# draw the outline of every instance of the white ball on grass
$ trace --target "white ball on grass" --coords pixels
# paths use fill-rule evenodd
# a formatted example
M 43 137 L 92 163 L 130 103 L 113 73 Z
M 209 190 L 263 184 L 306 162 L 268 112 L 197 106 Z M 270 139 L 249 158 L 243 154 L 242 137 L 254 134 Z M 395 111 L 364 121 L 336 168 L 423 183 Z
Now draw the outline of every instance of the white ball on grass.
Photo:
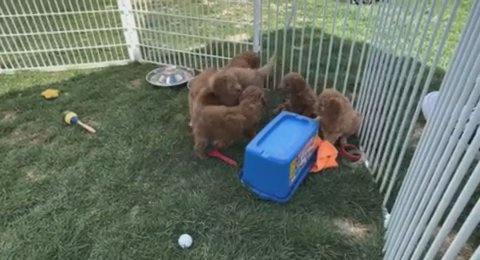
M 179 237 L 178 242 L 179 246 L 184 249 L 187 248 L 188 248 L 192 245 L 193 241 L 192 237 L 188 234 L 183 234 Z

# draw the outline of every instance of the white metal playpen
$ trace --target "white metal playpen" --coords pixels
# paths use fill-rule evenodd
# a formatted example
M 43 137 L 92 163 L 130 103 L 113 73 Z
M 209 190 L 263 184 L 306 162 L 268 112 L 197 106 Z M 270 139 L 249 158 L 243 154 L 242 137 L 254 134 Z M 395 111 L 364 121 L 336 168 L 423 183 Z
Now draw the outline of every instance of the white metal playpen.
M 480 248 L 469 241 L 480 221 L 480 202 L 479 198 L 480 166 L 476 158 L 480 147 L 480 133 L 476 131 L 480 121 L 480 110 L 474 108 L 480 103 L 480 1 L 442 0 L 399 0 L 377 1 L 313 0 L 89 0 L 1 0 L 0 5 L 0 74 L 24 70 L 59 70 L 119 65 L 134 61 L 162 64 L 174 64 L 198 69 L 223 66 L 233 54 L 249 49 L 259 52 L 264 60 L 276 53 L 279 61 L 271 84 L 273 88 L 280 76 L 289 71 L 301 72 L 317 92 L 326 87 L 335 87 L 348 94 L 365 119 L 360 134 L 360 144 L 366 155 L 367 165 L 383 196 L 386 212 L 385 259 L 455 259 L 462 249 L 472 259 L 480 259 Z M 439 89 L 440 93 L 433 115 L 425 124 L 420 116 L 422 99 L 431 89 Z M 446 68 L 445 74 L 438 75 L 437 67 Z M 462 6 L 470 7 L 469 13 L 459 11 Z M 449 37 L 458 39 L 453 46 Z M 445 246 L 447 236 L 451 241 Z

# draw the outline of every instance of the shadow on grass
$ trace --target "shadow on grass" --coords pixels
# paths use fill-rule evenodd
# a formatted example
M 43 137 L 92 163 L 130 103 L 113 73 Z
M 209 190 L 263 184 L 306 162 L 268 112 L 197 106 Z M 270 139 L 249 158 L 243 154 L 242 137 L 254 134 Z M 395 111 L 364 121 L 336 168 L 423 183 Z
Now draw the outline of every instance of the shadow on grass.
M 382 229 L 380 198 L 367 172 L 342 168 L 310 176 L 288 204 L 280 205 L 259 200 L 238 181 L 235 169 L 214 160 L 200 160 L 193 155 L 191 138 L 187 126 L 187 89 L 156 89 L 143 82 L 144 75 L 155 66 L 132 64 L 127 66 L 104 69 L 53 84 L 61 91 L 60 98 L 46 102 L 38 94 L 48 86 L 39 85 L 20 91 L 11 91 L 0 96 L 0 202 L 1 258 L 13 257 L 23 259 L 33 255 L 39 258 L 82 258 L 87 255 L 93 258 L 230 259 L 239 257 L 276 259 L 297 258 L 316 258 L 337 259 L 352 258 L 381 259 Z M 64 126 L 61 113 L 66 110 L 76 111 L 83 121 L 97 129 L 97 134 L 91 135 L 74 126 Z M 186 252 L 177 248 L 176 239 L 184 231 L 194 236 L 194 247 Z M 243 154 L 243 142 L 226 151 L 241 160 Z
M 295 31 L 291 29 L 286 31 L 282 30 L 265 35 L 262 40 L 262 57 L 264 61 L 269 59 L 268 54 L 277 53 L 276 70 L 274 74 L 277 78 L 277 83 L 281 75 L 290 71 L 300 71 L 311 85 L 317 82 L 317 92 L 321 91 L 325 82 L 325 87 L 332 87 L 336 81 L 336 88 L 350 95 L 354 94 L 358 98 L 360 91 L 358 86 L 363 79 L 363 73 L 358 73 L 359 69 L 365 69 L 368 51 L 373 51 L 371 44 L 360 42 L 356 42 L 346 39 L 342 42 L 342 38 L 324 33 L 322 42 L 322 31 L 316 28 L 306 28 L 303 41 L 299 28 Z M 406 97 L 404 105 L 405 107 L 410 96 L 414 96 L 413 109 L 418 104 L 421 90 L 413 91 L 416 79 L 420 77 L 420 86 L 424 85 L 429 72 L 433 69 L 433 76 L 430 84 L 429 91 L 437 90 L 440 86 L 445 73 L 444 69 L 427 66 L 420 76 L 421 63 L 415 62 L 413 58 L 407 57 L 394 57 L 390 59 L 385 59 L 383 63 L 375 64 L 379 69 L 386 68 L 381 75 L 386 77 L 391 71 L 390 79 L 387 84 L 374 90 L 374 87 L 366 87 L 365 99 L 376 97 L 377 92 L 381 91 L 389 94 L 383 97 L 383 104 L 373 103 L 369 108 L 373 113 L 364 116 L 366 121 L 382 119 L 369 135 L 374 136 L 381 132 L 391 133 L 395 136 L 400 133 L 399 124 L 393 125 L 393 118 L 388 119 L 381 114 L 387 115 L 392 109 L 396 112 L 397 108 L 393 104 L 395 98 L 398 106 L 402 95 Z M 212 43 L 205 48 L 197 50 L 198 53 L 207 53 L 220 56 L 232 56 L 236 53 L 225 53 L 220 51 L 239 49 L 240 45 L 234 48 L 233 44 L 225 43 L 219 48 L 215 45 L 220 43 Z M 414 151 L 418 137 L 410 139 L 411 144 L 401 167 L 403 172 L 398 179 L 402 180 Z M 400 111 L 399 119 L 413 117 L 414 109 L 408 113 Z M 409 81 L 408 77 L 402 76 L 402 69 L 406 72 L 413 71 L 414 79 Z M 204 64 L 215 64 L 216 61 L 198 58 L 196 62 Z M 421 118 L 417 124 L 421 129 L 425 123 Z M 396 69 L 400 69 L 395 79 L 392 74 Z M 398 193 L 399 186 L 396 185 L 393 195 Z M 379 147 L 373 146 L 372 151 L 378 152 Z M 275 96 L 275 104 L 279 101 L 280 97 Z M 405 137 L 407 128 L 403 130 L 402 136 Z M 328 63 L 329 51 L 331 55 L 331 61 Z M 384 51 L 378 50 L 381 56 Z M 280 39 L 276 44 L 275 39 Z M 291 46 L 295 46 L 293 52 Z M 390 70 L 389 64 L 393 64 Z M 387 208 L 391 208 L 391 202 Z M 401 184 L 400 180 L 397 184 Z
M 383 236 L 381 209 L 381 196 L 365 170 L 351 170 L 345 167 L 310 176 L 288 204 L 280 205 L 259 200 L 237 181 L 236 170 L 213 160 L 198 160 L 192 153 L 192 143 L 187 124 L 187 89 L 154 89 L 143 81 L 144 75 L 155 66 L 132 64 L 127 66 L 109 68 L 56 83 L 62 94 L 57 100 L 46 102 L 38 94 L 47 86 L 37 86 L 20 91 L 12 91 L 0 96 L 0 157 L 0 189 L 2 193 L 0 221 L 2 256 L 24 258 L 34 253 L 41 258 L 66 258 L 90 256 L 97 258 L 151 258 L 172 259 L 177 258 L 200 259 L 262 258 L 273 259 L 308 258 L 343 259 L 347 258 L 380 259 Z M 67 127 L 62 123 L 61 114 L 66 109 L 76 111 L 83 120 L 97 129 L 98 134 L 88 135 L 76 127 Z M 194 236 L 194 247 L 188 251 L 180 251 L 175 243 L 179 233 L 187 232 Z M 241 162 L 244 143 L 240 143 L 226 151 Z M 358 62 L 354 61 L 347 84 L 348 89 L 352 90 Z M 310 65 L 310 81 L 315 80 L 316 66 Z M 277 97 L 272 92 L 270 106 L 275 105 Z M 329 76 L 334 74 L 336 65 L 332 63 Z M 355 57 L 361 50 L 359 45 L 354 48 Z M 350 48 L 350 42 L 344 42 L 344 49 Z M 320 67 L 324 69 L 325 62 L 322 58 Z M 339 226 L 338 221 L 348 224 Z M 339 39 L 334 37 L 336 47 Z M 345 57 L 336 60 L 347 61 Z
M 364 75 L 358 72 L 359 68 L 365 68 L 367 52 L 376 50 L 371 45 L 360 42 L 353 42 L 347 39 L 342 42 L 341 38 L 327 34 L 323 35 L 323 43 L 321 40 L 322 34 L 321 30 L 314 28 L 306 28 L 303 40 L 298 28 L 295 33 L 293 29 L 285 31 L 281 30 L 267 34 L 262 40 L 262 57 L 264 61 L 268 60 L 270 55 L 276 52 L 277 56 L 277 65 L 275 75 L 278 81 L 282 74 L 291 71 L 300 71 L 310 84 L 318 83 L 317 88 L 319 93 L 326 82 L 325 87 L 332 87 L 336 81 L 336 88 L 350 94 L 354 93 L 358 97 L 360 90 L 354 86 L 362 81 Z M 391 76 L 389 81 L 380 90 L 384 92 L 388 91 L 390 98 L 386 96 L 382 104 L 375 103 L 370 106 L 372 113 L 364 115 L 366 121 L 382 119 L 372 131 L 366 135 L 375 136 L 383 132 L 390 134 L 394 137 L 399 135 L 406 140 L 407 125 L 405 129 L 400 129 L 400 124 L 393 125 L 393 118 L 388 119 L 379 116 L 383 113 L 387 114 L 399 104 L 402 94 L 406 97 L 404 107 L 413 95 L 413 105 L 411 111 L 402 110 L 398 116 L 400 120 L 413 117 L 415 108 L 419 101 L 423 87 L 431 70 L 432 76 L 428 91 L 438 90 L 445 74 L 444 70 L 438 67 L 434 68 L 427 66 L 421 71 L 422 64 L 409 57 L 400 57 L 396 56 L 381 63 L 373 64 L 379 69 L 385 69 L 381 75 Z M 400 170 L 397 181 L 393 187 L 392 194 L 386 206 L 388 210 L 392 210 L 394 201 L 400 189 L 409 165 L 420 137 L 421 131 L 426 124 L 421 115 L 415 126 L 419 131 L 413 135 L 409 142 L 406 154 L 401 163 Z M 225 54 L 216 52 L 216 50 L 234 50 L 233 44 L 223 44 L 222 48 L 215 47 L 215 43 L 197 52 L 201 53 L 205 52 L 220 56 L 233 56 L 234 53 Z M 478 188 L 461 216 L 456 228 L 457 230 L 464 221 L 480 194 L 480 188 Z M 365 97 L 369 99 L 377 93 L 372 86 L 366 89 Z M 385 151 L 374 145 L 371 149 L 375 155 Z M 411 69 L 414 75 L 411 80 L 401 74 L 402 69 L 408 75 Z M 478 244 L 479 236 L 474 234 L 471 239 L 471 244 Z M 414 92 L 413 88 L 419 78 L 419 89 Z M 400 72 L 396 78 L 391 74 L 398 68 Z M 394 157 L 398 157 L 400 151 L 395 151 Z M 279 97 L 275 96 L 275 104 L 279 101 Z M 329 51 L 331 55 L 331 60 L 328 64 Z M 385 53 L 382 50 L 378 50 L 380 55 Z M 395 67 L 387 67 L 392 63 Z M 349 64 L 350 56 L 353 58 Z M 276 44 L 275 38 L 279 40 Z M 364 56 L 362 60 L 362 50 Z M 201 60 L 205 63 L 209 61 Z

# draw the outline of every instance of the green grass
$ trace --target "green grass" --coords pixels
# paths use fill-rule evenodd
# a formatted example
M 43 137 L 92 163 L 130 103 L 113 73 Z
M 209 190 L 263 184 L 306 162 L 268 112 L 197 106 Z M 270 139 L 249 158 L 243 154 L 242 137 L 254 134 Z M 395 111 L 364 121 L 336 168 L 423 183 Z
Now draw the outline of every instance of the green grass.
M 93 72 L 63 73 L 24 73 L 0 76 L 0 89 L 11 88 L 12 82 L 23 87 L 18 90 L 11 89 L 0 95 L 0 192 L 0 259 L 73 259 L 77 258 L 194 259 L 377 259 L 381 257 L 382 235 L 382 220 L 379 195 L 367 172 L 343 167 L 310 176 L 288 204 L 282 205 L 259 200 L 238 181 L 235 169 L 214 160 L 200 160 L 193 155 L 191 137 L 187 128 L 187 89 L 172 90 L 152 88 L 143 81 L 144 74 L 154 66 L 134 64 L 128 66 L 103 69 Z M 75 111 L 98 131 L 95 135 L 87 134 L 77 127 L 63 125 L 61 114 L 66 109 Z M 191 250 L 180 250 L 174 241 L 183 231 L 193 235 L 195 244 Z M 61 89 L 61 97 L 52 101 L 43 100 L 38 94 L 49 85 Z M 244 145 L 239 144 L 226 151 L 241 160 Z M 342 221 L 351 225 L 350 229 L 336 226 Z

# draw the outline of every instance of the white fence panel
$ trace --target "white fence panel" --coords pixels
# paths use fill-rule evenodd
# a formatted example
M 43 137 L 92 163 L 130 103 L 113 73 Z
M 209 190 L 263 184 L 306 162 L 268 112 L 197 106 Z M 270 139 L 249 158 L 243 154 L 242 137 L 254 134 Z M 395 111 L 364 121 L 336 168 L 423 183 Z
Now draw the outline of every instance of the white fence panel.
M 366 56 L 365 54 L 373 34 L 371 23 L 377 20 L 381 5 L 354 5 L 344 1 L 318 0 L 267 0 L 262 2 L 263 7 L 262 18 L 262 42 L 263 58 L 271 57 L 275 52 L 277 56 L 277 68 L 275 72 L 272 87 L 275 88 L 278 81 L 281 76 L 291 71 L 300 72 L 317 92 L 327 87 L 335 87 L 344 93 L 348 92 L 354 98 L 359 87 L 360 72 Z M 365 28 L 360 31 L 359 27 Z
M 44 0 L 1 0 L 0 5 L 0 66 L 3 71 L 26 70 L 36 69 L 47 70 L 64 69 L 80 67 L 94 67 L 124 63 L 129 60 L 119 11 L 116 0 L 99 1 L 95 0 L 56 1 Z
M 224 0 L 212 1 L 208 0 L 200 1 L 187 1 L 165 0 L 160 1 L 148 0 L 131 0 L 133 5 L 133 12 L 136 19 L 136 29 L 138 33 L 142 61 L 160 64 L 172 64 L 200 69 L 224 66 L 232 56 L 248 49 L 253 49 L 253 38 L 254 1 Z
M 477 1 L 474 6 L 466 29 L 450 67 L 442 83 L 439 100 L 436 105 L 433 116 L 427 123 L 426 129 L 416 150 L 398 197 L 393 208 L 387 230 L 385 247 L 387 259 L 433 259 L 437 255 L 442 255 L 442 246 L 456 224 L 463 224 L 459 219 L 462 213 L 468 216 L 448 249 L 443 255 L 443 259 L 455 259 L 480 221 L 478 212 L 480 205 L 477 201 L 470 213 L 466 206 L 469 202 L 475 203 L 475 197 L 478 196 L 480 177 L 480 164 L 476 158 L 480 147 L 480 135 L 477 131 L 480 121 L 480 110 L 474 108 L 479 105 L 480 93 L 480 52 L 478 34 L 480 27 L 478 16 L 480 12 L 480 2 Z

